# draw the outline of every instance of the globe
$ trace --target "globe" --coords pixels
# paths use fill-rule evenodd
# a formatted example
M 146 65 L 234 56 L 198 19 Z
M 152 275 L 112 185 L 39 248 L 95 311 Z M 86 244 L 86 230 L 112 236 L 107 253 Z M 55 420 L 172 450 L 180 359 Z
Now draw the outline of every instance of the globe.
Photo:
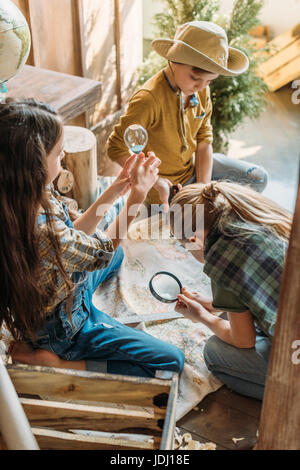
M 3 91 L 3 83 L 15 75 L 19 69 L 26 61 L 30 52 L 31 40 L 30 31 L 26 20 L 21 12 L 11 0 L 0 0 L 0 92 Z

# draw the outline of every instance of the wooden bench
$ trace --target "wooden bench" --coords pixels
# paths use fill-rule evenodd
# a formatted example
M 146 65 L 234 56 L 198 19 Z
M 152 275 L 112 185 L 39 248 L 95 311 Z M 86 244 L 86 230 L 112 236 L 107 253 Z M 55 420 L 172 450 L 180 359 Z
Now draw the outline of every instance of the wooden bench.
M 137 449 L 152 450 L 158 449 L 165 450 L 174 449 L 175 411 L 178 389 L 178 374 L 174 373 L 171 379 L 153 379 L 44 367 L 19 365 L 7 365 L 7 370 L 17 392 L 33 433 L 41 450 L 101 450 L 106 449 L 133 450 Z M 93 431 L 88 434 L 83 431 Z M 119 435 L 112 437 L 111 433 Z M 2 448 L 6 448 L 3 441 Z
M 290 82 L 294 80 L 300 76 L 300 22 L 290 30 L 278 36 L 268 43 L 271 49 L 269 59 L 264 62 L 259 66 L 258 73 L 267 85 L 271 91 L 275 91 Z

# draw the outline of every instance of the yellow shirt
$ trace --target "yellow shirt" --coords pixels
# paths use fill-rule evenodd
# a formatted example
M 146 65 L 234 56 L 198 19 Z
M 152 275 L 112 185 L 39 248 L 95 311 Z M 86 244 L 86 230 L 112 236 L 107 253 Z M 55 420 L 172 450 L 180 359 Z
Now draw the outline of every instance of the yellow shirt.
M 199 142 L 212 143 L 212 128 L 210 120 L 212 111 L 209 86 L 197 93 L 198 103 L 190 103 L 185 110 L 182 95 L 171 88 L 162 71 L 160 71 L 144 84 L 142 88 L 134 94 L 129 103 L 125 115 L 121 117 L 119 124 L 115 128 L 108 141 L 108 155 L 111 160 L 116 161 L 121 157 L 129 155 L 129 151 L 123 140 L 124 132 L 129 125 L 136 124 L 142 125 L 148 131 L 148 144 L 144 150 L 145 154 L 149 151 L 153 151 L 162 162 L 159 168 L 159 177 L 167 178 L 175 185 L 179 183 L 184 184 L 194 173 L 193 155 Z M 152 188 L 147 197 L 147 202 L 153 204 L 161 204 L 159 193 Z

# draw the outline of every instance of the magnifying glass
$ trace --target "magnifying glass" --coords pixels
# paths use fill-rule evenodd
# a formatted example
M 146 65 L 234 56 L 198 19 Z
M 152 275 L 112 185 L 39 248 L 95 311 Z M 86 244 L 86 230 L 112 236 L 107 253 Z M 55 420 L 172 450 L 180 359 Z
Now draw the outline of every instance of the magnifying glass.
M 153 275 L 149 283 L 149 287 L 152 294 L 156 299 L 162 302 L 167 303 L 172 303 L 178 301 L 177 297 L 182 291 L 182 285 L 180 281 L 176 276 L 171 273 L 164 271 L 160 271 Z

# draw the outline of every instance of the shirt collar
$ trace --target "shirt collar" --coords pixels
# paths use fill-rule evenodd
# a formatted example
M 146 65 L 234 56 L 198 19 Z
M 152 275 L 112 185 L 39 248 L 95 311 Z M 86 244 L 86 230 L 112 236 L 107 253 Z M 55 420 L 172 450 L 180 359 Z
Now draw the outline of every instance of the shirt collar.
M 192 107 L 199 105 L 199 101 L 197 96 L 194 92 L 190 99 L 189 105 Z M 163 74 L 166 81 L 169 87 L 172 91 L 178 95 L 181 93 L 177 92 L 171 84 L 166 74 L 165 70 L 163 70 Z M 184 99 L 182 95 L 182 97 L 184 103 Z

